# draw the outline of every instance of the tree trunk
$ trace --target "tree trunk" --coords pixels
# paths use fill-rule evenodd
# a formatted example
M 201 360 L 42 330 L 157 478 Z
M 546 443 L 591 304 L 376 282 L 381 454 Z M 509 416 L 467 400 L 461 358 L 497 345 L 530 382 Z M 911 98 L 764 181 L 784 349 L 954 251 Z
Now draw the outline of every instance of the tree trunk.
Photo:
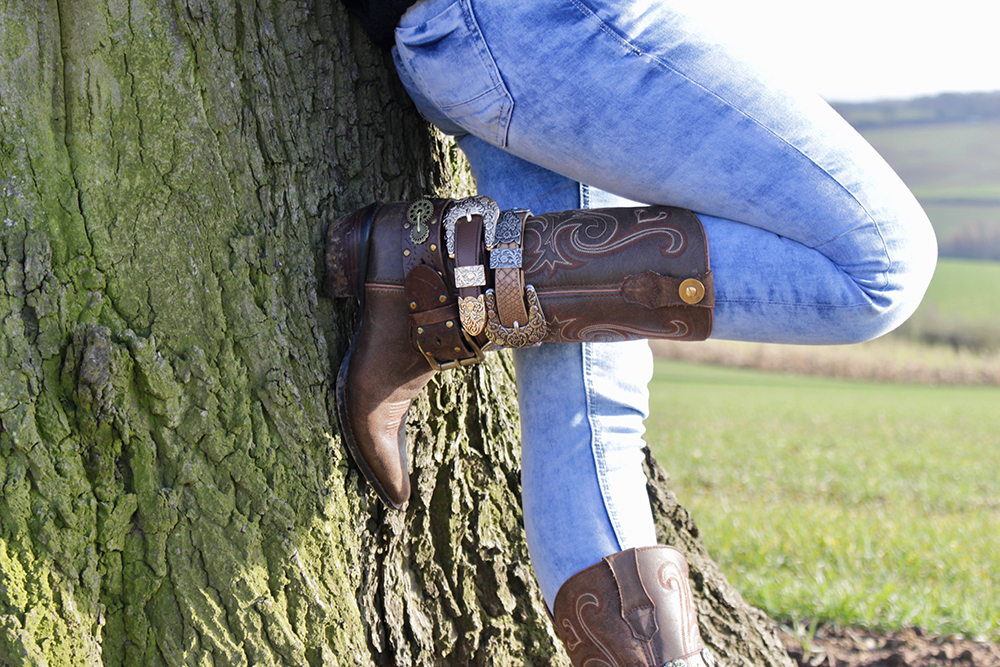
M 331 381 L 351 331 L 354 306 L 321 297 L 322 231 L 334 218 L 371 200 L 469 192 L 470 182 L 458 151 L 418 118 L 395 79 L 387 56 L 374 50 L 334 0 L 4 0 L 0 5 L 0 337 L 0 665 L 566 665 L 546 617 L 523 542 L 519 501 L 517 420 L 509 358 L 498 354 L 478 369 L 441 375 L 410 412 L 415 494 L 406 513 L 384 511 L 347 459 L 336 428 Z M 727 664 L 789 664 L 760 615 L 747 608 L 706 557 L 683 510 L 674 507 L 659 514 L 693 556 L 700 608 L 711 627 L 706 637 Z M 658 503 L 670 501 L 655 463 L 650 491 Z

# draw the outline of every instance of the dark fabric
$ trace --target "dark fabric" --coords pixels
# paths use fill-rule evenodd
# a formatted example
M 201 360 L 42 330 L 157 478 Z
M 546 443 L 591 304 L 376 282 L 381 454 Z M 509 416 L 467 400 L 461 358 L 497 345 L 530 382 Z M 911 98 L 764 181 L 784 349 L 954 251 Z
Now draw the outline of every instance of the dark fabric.
M 416 0 L 342 0 L 348 9 L 359 18 L 365 31 L 376 45 L 383 49 L 389 50 L 394 42 L 394 30 L 400 18 L 411 5 L 415 4 Z

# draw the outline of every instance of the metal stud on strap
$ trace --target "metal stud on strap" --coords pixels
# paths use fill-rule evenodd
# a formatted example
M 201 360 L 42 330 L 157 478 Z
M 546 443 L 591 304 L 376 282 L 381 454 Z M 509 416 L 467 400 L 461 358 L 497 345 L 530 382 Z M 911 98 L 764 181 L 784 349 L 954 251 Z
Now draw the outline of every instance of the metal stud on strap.
M 692 305 L 700 303 L 704 299 L 706 292 L 706 288 L 702 282 L 693 278 L 683 280 L 679 287 L 679 295 L 682 301 Z

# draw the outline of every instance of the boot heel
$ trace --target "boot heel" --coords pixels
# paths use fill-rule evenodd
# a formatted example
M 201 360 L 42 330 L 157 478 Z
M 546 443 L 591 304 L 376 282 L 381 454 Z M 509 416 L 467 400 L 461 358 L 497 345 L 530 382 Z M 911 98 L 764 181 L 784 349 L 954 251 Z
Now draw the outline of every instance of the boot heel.
M 324 291 L 329 298 L 362 297 L 367 266 L 368 245 L 373 219 L 380 205 L 376 203 L 356 211 L 333 222 L 326 231 L 325 265 L 326 273 L 324 284 Z

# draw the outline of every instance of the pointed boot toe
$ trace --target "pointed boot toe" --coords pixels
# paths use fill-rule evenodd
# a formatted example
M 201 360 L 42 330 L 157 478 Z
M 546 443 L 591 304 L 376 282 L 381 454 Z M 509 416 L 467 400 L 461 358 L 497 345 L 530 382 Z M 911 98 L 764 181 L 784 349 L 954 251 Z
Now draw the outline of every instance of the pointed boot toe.
M 410 488 L 405 427 L 407 412 L 413 400 L 434 374 L 422 356 L 413 352 L 406 335 L 408 327 L 404 314 L 403 322 L 394 322 L 394 314 L 402 312 L 405 307 L 401 293 L 390 290 L 368 287 L 360 324 L 339 371 L 336 392 L 337 409 L 345 444 L 362 473 L 385 504 L 395 509 L 402 509 L 410 495 Z

